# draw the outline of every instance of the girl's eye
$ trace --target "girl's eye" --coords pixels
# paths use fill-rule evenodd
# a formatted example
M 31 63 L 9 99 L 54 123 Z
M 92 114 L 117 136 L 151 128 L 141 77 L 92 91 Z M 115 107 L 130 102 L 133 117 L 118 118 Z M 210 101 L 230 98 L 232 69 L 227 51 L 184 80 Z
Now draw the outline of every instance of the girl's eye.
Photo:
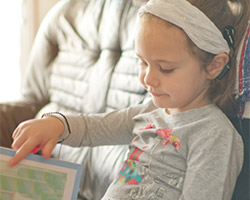
M 160 68 L 160 71 L 164 73 L 172 73 L 174 70 L 174 68 L 170 69 L 166 69 Z

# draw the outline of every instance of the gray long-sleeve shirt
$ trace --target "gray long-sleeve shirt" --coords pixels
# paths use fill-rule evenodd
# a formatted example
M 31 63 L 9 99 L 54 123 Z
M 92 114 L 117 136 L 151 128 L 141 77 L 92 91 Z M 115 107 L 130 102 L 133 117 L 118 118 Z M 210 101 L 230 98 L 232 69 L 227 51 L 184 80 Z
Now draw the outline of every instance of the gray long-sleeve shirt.
M 143 200 L 147 199 L 182 200 L 230 200 L 232 195 L 237 177 L 239 175 L 243 161 L 243 144 L 240 136 L 225 115 L 214 105 L 208 105 L 201 108 L 191 110 L 173 115 L 168 115 L 164 109 L 156 108 L 155 108 L 151 101 L 148 105 L 142 105 L 106 114 L 90 115 L 66 116 L 72 133 L 69 135 L 66 131 L 59 139 L 66 138 L 63 143 L 74 146 L 82 146 L 86 145 L 91 146 L 111 144 L 130 144 L 130 151 L 122 169 L 105 194 L 102 200 L 121 199 L 138 199 Z

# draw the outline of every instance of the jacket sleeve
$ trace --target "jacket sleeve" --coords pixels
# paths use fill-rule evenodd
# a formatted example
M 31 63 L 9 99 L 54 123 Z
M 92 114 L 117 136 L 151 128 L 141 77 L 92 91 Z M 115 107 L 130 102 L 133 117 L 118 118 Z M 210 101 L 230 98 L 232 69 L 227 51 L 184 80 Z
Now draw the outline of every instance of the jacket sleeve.
M 187 170 L 183 188 L 183 193 L 180 199 L 183 200 L 227 200 L 231 199 L 233 191 L 234 191 L 235 183 L 239 174 L 240 173 L 243 161 L 243 145 L 241 137 L 237 133 L 234 129 L 227 129 L 223 128 L 219 130 L 210 130 L 210 133 L 195 140 L 191 146 L 189 151 L 189 155 L 187 161 Z M 213 132 L 217 131 L 217 135 Z

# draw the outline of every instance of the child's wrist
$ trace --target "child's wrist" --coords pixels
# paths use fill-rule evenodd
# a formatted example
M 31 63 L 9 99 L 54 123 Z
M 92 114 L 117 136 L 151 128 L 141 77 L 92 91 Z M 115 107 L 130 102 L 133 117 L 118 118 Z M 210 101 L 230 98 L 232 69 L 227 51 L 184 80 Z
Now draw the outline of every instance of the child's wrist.
M 49 118 L 54 119 L 58 122 L 60 122 L 56 124 L 58 124 L 57 130 L 60 130 L 57 132 L 61 134 L 57 136 L 60 138 L 58 138 L 58 142 L 60 143 L 66 139 L 71 133 L 70 127 L 67 119 L 62 113 L 58 112 L 52 112 L 48 113 L 44 114 L 43 113 L 42 118 Z
M 55 129 L 59 131 L 57 132 L 60 133 L 59 137 L 65 130 L 65 126 L 61 119 L 60 119 L 56 116 L 52 115 L 48 115 L 42 118 L 48 119 L 52 123 L 53 123 Z

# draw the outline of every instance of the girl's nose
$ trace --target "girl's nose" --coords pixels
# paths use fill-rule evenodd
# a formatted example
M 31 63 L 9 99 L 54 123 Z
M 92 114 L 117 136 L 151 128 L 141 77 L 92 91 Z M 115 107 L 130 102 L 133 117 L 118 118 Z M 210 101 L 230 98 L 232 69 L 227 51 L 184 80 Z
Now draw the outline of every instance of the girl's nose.
M 157 72 L 153 67 L 149 66 L 146 71 L 146 73 L 144 79 L 144 83 L 145 83 L 147 87 L 158 87 L 159 83 L 159 78 L 157 74 Z

